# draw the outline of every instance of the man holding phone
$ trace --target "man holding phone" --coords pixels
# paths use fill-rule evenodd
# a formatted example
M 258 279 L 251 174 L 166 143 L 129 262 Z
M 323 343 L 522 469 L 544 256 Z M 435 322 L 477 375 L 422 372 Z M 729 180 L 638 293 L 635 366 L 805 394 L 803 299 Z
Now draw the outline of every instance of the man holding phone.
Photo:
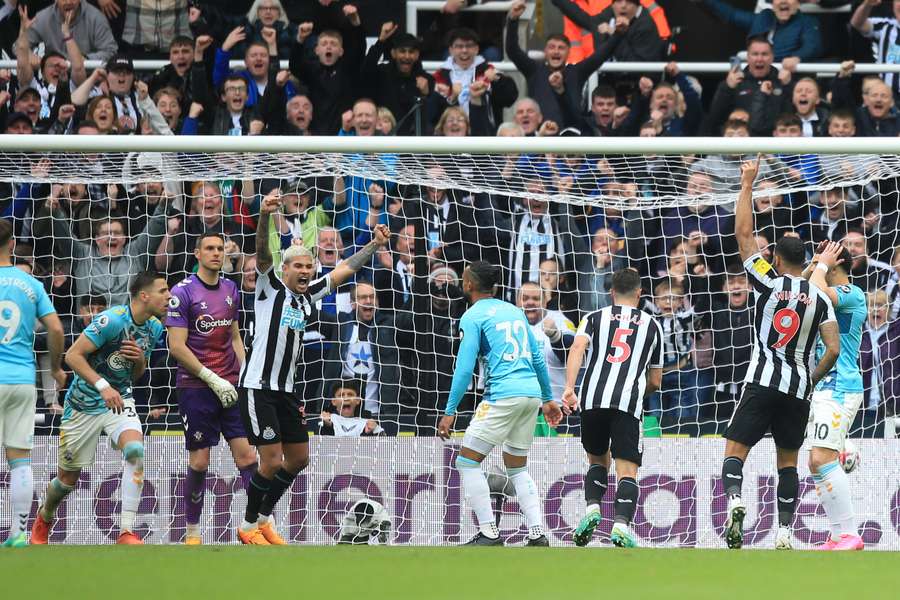
M 791 94 L 785 92 L 790 84 L 790 73 L 786 71 L 781 74 L 772 65 L 774 58 L 772 43 L 763 36 L 748 39 L 747 48 L 747 66 L 741 70 L 741 61 L 736 57 L 731 58 L 731 68 L 724 81 L 719 84 L 712 102 L 708 116 L 703 128 L 706 135 L 719 135 L 721 127 L 733 109 L 745 109 L 750 115 L 750 136 L 769 136 L 774 127 L 774 119 L 782 113 L 791 110 Z

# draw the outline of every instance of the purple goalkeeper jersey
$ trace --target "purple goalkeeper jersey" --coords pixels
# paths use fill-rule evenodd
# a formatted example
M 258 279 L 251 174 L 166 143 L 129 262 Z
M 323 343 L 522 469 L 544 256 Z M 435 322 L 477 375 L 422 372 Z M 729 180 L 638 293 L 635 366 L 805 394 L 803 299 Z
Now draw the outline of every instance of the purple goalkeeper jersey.
M 172 296 L 167 313 L 166 326 L 186 328 L 188 332 L 186 345 L 204 366 L 233 384 L 237 384 L 240 367 L 239 361 L 232 344 L 232 325 L 238 317 L 240 298 L 236 283 L 221 277 L 217 285 L 209 286 L 195 274 L 185 279 L 171 289 Z M 179 365 L 177 380 L 177 387 L 203 387 L 207 385 Z

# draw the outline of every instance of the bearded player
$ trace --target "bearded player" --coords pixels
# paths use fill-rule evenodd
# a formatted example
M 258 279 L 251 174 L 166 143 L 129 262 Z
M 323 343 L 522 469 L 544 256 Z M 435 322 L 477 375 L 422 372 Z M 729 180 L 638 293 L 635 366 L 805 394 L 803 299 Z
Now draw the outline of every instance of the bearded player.
M 219 276 L 225 257 L 225 240 L 221 234 L 209 232 L 200 236 L 193 252 L 198 262 L 198 270 L 173 288 L 166 322 L 170 353 L 178 361 L 177 396 L 179 409 L 184 425 L 186 447 L 189 453 L 189 463 L 183 489 L 186 514 L 186 545 L 201 545 L 200 519 L 204 501 L 211 447 L 218 445 L 220 434 L 228 442 L 245 490 L 256 468 L 256 452 L 249 444 L 237 402 L 236 384 L 245 352 L 239 328 L 238 313 L 240 294 L 236 283 Z M 270 526 L 260 529 L 270 542 L 278 535 Z

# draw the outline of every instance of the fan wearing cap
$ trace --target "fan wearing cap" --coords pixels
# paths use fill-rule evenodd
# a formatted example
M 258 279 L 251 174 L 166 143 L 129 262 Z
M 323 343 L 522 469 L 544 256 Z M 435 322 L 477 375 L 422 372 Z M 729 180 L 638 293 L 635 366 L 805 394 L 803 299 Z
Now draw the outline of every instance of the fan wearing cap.
M 387 22 L 382 25 L 378 39 L 369 50 L 363 63 L 362 79 L 364 95 L 372 98 L 379 106 L 386 107 L 399 120 L 396 135 L 412 135 L 416 133 L 416 117 L 409 112 L 418 105 L 424 110 L 422 102 L 434 90 L 434 79 L 423 69 L 420 57 L 421 43 L 418 38 L 408 33 L 398 31 L 398 24 L 391 22 Z M 387 63 L 379 64 L 385 54 L 389 59 Z M 422 114 L 420 123 L 427 124 L 428 119 Z
M 24 88 L 19 91 L 13 106 L 13 111 L 25 114 L 31 122 L 32 126 L 36 126 L 39 118 L 41 107 L 41 99 L 39 93 L 34 88 Z
M 117 55 L 108 61 L 106 66 L 109 94 L 116 107 L 116 112 L 119 116 L 120 129 L 124 132 L 130 132 L 139 128 L 142 116 L 137 95 L 135 89 L 135 77 L 133 64 L 130 58 L 122 55 Z
M 28 115 L 22 112 L 13 112 L 6 117 L 4 134 L 33 134 L 33 125 L 31 120 Z
M 319 230 L 323 227 L 331 226 L 331 219 L 325 207 L 321 205 L 313 205 L 314 190 L 301 180 L 284 184 L 281 189 L 282 199 L 282 205 L 281 212 L 274 213 L 276 229 L 280 234 L 282 248 L 287 248 L 295 241 L 301 241 L 305 247 L 310 248 L 315 246 Z

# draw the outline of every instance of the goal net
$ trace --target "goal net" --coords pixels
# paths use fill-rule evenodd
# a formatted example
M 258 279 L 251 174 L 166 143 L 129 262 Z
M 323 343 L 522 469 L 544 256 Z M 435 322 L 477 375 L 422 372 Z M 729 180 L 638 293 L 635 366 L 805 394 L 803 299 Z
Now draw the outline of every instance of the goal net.
M 800 236 L 810 256 L 821 239 L 843 241 L 854 257 L 850 280 L 867 292 L 869 310 L 861 356 L 866 396 L 849 435 L 862 454 L 861 466 L 851 475 L 858 520 L 867 542 L 878 547 L 900 549 L 896 518 L 895 436 L 900 381 L 898 156 L 890 154 L 812 154 L 818 143 L 774 145 L 774 141 L 707 140 L 707 146 L 665 140 L 549 139 L 431 140 L 426 153 L 400 139 L 338 140 L 206 140 L 204 149 L 179 140 L 68 140 L 0 152 L 0 205 L 15 227 L 17 262 L 44 282 L 73 342 L 97 311 L 126 302 L 129 278 L 146 267 L 165 273 L 172 287 L 198 268 L 193 245 L 203 231 L 223 232 L 226 242 L 225 276 L 239 284 L 239 325 L 247 345 L 259 328 L 254 311 L 256 223 L 262 196 L 279 189 L 284 206 L 273 219 L 269 245 L 276 254 L 297 243 L 315 250 L 322 275 L 367 242 L 376 222 L 390 226 L 392 241 L 355 279 L 319 302 L 319 317 L 306 329 L 297 378 L 312 437 L 311 463 L 276 512 L 289 537 L 298 542 L 333 543 L 346 507 L 363 496 L 382 502 L 392 519 L 392 543 L 443 544 L 464 540 L 475 528 L 451 464 L 461 438 L 445 443 L 433 436 L 449 392 L 464 310 L 461 273 L 469 262 L 483 259 L 502 268 L 501 297 L 522 306 L 548 362 L 555 397 L 563 392 L 566 353 L 581 317 L 610 303 L 609 282 L 614 270 L 632 266 L 643 276 L 645 308 L 657 314 L 666 339 L 662 390 L 645 400 L 641 507 L 635 529 L 645 545 L 718 546 L 726 509 L 719 476 L 724 431 L 739 394 L 753 344 L 752 298 L 734 238 L 733 208 L 740 182 L 740 162 L 764 148 L 754 199 L 757 243 L 766 257 L 782 235 Z M 183 480 L 187 462 L 175 384 L 176 363 L 161 342 L 134 394 L 148 438 L 141 534 L 158 543 L 178 542 L 184 534 Z M 571 530 L 582 512 L 580 421 L 575 413 L 554 429 L 539 420 L 530 465 L 544 500 L 545 523 L 555 543 L 571 542 Z M 119 455 L 103 445 L 78 491 L 68 501 L 55 539 L 74 543 L 103 543 L 117 534 Z M 202 523 L 206 542 L 231 542 L 245 502 L 239 476 L 224 444 L 214 450 Z M 765 440 L 745 468 L 751 545 L 771 545 L 775 529 L 775 467 L 771 443 Z M 38 335 L 38 435 L 34 463 L 38 490 L 54 475 L 60 409 L 64 395 L 49 376 L 45 340 Z M 799 546 L 824 541 L 827 528 L 805 461 L 801 452 L 801 500 L 795 532 Z M 487 461 L 505 532 L 521 538 L 525 532 L 515 504 L 499 462 Z M 485 389 L 479 371 L 461 406 L 455 429 L 464 430 Z M 612 516 L 612 490 L 603 513 Z M 2 502 L 0 524 L 9 517 Z

